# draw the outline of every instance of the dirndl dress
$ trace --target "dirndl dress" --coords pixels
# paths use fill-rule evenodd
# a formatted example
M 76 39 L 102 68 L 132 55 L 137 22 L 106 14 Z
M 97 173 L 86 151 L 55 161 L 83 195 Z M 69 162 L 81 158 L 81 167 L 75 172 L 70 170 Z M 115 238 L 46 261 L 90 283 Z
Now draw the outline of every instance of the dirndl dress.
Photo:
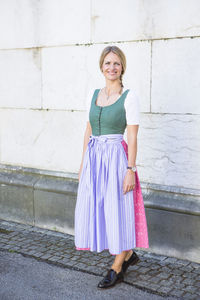
M 136 170 L 135 190 L 123 194 L 123 182 L 127 169 L 128 162 L 127 145 L 122 134 L 110 134 L 112 135 L 91 136 L 84 156 L 83 164 L 78 187 L 75 211 L 75 245 L 77 250 L 87 250 L 100 252 L 107 248 L 112 255 L 120 254 L 123 251 L 127 251 L 133 248 L 138 247 L 148 248 L 148 234 L 144 207 L 139 178 Z
M 109 134 L 91 135 L 84 155 L 82 169 L 80 176 L 77 193 L 77 199 L 75 209 L 74 221 L 75 235 L 75 246 L 77 250 L 87 250 L 100 252 L 106 249 L 113 255 L 119 254 L 123 251 L 127 251 L 136 247 L 149 248 L 147 225 L 143 200 L 139 179 L 137 170 L 135 173 L 135 189 L 123 194 L 123 182 L 127 171 L 128 161 L 128 146 L 121 133 L 114 134 Z

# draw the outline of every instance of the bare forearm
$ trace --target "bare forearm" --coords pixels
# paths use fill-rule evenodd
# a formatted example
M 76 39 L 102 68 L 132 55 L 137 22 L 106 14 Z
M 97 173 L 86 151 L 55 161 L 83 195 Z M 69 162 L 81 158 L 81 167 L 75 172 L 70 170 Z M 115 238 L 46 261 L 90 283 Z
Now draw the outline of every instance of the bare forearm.
M 82 158 L 81 163 L 82 165 L 85 153 L 89 140 L 89 138 L 91 134 L 91 129 L 90 124 L 88 124 L 86 129 L 85 131 L 83 145 Z
M 132 167 L 136 165 L 137 147 L 137 139 L 138 125 L 128 125 L 128 132 L 127 130 L 128 136 L 127 134 L 128 142 L 128 166 Z M 124 179 L 123 188 L 124 193 L 128 192 L 129 191 L 134 188 L 135 184 L 135 174 L 133 170 L 129 169 L 127 169 L 126 175 Z
M 135 137 L 131 139 L 128 142 L 128 166 L 132 166 L 131 167 L 136 165 L 137 149 L 137 137 Z
M 140 125 L 127 125 L 127 133 L 128 151 L 128 166 L 130 166 L 132 167 L 136 165 L 137 149 L 137 137 L 139 126 Z

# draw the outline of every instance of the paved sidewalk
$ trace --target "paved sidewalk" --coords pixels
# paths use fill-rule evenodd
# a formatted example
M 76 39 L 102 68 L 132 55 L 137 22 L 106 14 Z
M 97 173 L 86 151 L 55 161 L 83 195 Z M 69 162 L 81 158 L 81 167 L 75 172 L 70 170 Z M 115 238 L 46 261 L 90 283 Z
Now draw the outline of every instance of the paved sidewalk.
M 67 234 L 9 221 L 0 220 L 0 250 L 20 253 L 25 256 L 29 256 L 39 260 L 71 269 L 77 270 L 91 274 L 104 276 L 112 264 L 114 257 L 109 254 L 108 250 L 105 250 L 100 253 L 87 251 L 76 251 L 74 244 L 74 236 Z M 139 249 L 136 251 L 141 260 L 134 266 L 130 266 L 125 275 L 125 283 L 144 290 L 151 293 L 157 294 L 161 296 L 168 296 L 180 299 L 200 299 L 200 264 L 184 260 L 148 253 Z
M 35 259 L 31 257 L 26 257 L 19 253 L 11 252 L 4 250 L 0 251 L 0 299 L 3 300 L 79 300 L 164 300 L 175 300 L 171 297 L 164 297 L 150 293 L 123 282 L 117 284 L 114 288 L 102 290 L 96 287 L 102 277 L 97 275 L 89 274 L 85 272 L 74 270 Z

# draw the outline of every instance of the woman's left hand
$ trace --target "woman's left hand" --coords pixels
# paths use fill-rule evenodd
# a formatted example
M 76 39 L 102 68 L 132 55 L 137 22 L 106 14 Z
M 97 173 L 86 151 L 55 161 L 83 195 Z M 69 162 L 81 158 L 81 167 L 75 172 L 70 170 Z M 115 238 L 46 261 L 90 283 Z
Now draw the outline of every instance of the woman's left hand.
M 131 170 L 127 170 L 127 172 L 124 179 L 123 184 L 123 192 L 124 194 L 134 189 L 135 187 L 135 172 L 134 172 Z

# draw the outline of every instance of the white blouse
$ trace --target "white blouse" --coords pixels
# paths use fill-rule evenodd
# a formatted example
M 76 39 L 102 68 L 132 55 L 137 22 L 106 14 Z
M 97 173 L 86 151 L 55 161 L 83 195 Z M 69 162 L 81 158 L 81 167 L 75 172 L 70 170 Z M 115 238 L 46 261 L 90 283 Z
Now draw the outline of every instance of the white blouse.
M 131 89 L 125 86 L 124 86 L 123 90 L 123 94 L 128 88 L 129 90 L 129 91 L 125 98 L 124 105 L 126 113 L 127 126 L 128 125 L 135 125 L 139 124 L 140 118 L 140 107 L 139 98 L 134 90 Z M 95 89 L 91 89 L 88 93 L 86 101 L 86 111 L 87 109 L 86 116 L 86 121 L 89 121 L 89 113 L 92 99 Z

